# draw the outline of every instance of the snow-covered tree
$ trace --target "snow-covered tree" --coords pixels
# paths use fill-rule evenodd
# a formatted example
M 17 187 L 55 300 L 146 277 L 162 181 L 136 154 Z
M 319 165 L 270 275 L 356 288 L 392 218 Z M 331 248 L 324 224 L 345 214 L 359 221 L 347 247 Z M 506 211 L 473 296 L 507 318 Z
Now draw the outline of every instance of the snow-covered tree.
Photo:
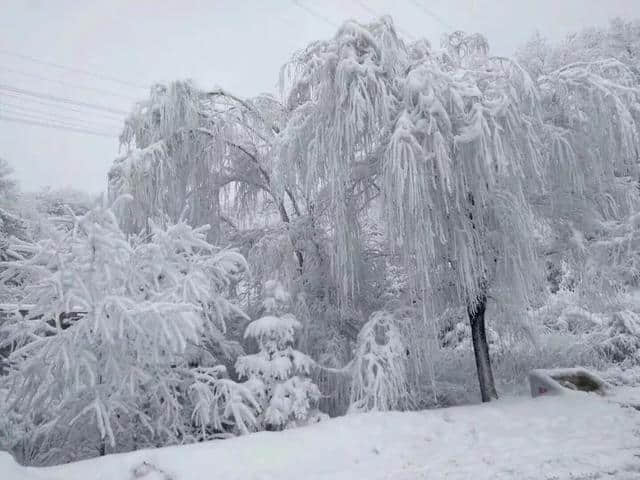
M 584 241 L 601 236 L 612 225 L 637 211 L 639 198 L 637 191 L 639 167 L 637 152 L 640 148 L 640 115 L 636 107 L 640 98 L 638 67 L 634 54 L 640 44 L 640 30 L 636 24 L 614 20 L 607 30 L 591 28 L 569 36 L 564 42 L 554 45 L 539 36 L 535 37 L 519 51 L 518 58 L 535 76 L 540 95 L 540 110 L 545 126 L 541 135 L 547 145 L 548 164 L 544 194 L 535 201 L 539 213 L 550 226 L 555 245 L 548 246 L 549 250 L 566 250 L 567 244 L 585 248 Z M 555 263 L 570 260 L 564 257 Z
M 0 256 L 3 261 L 15 257 L 9 246 L 12 237 L 24 240 L 27 236 L 27 226 L 25 221 L 16 210 L 19 198 L 19 192 L 17 183 L 13 176 L 14 170 L 6 160 L 0 158 Z
M 516 51 L 516 58 L 532 75 L 534 79 L 569 64 L 594 61 L 614 58 L 623 63 L 633 71 L 636 76 L 640 75 L 640 22 L 636 20 L 627 20 L 619 18 L 611 19 L 607 27 L 588 27 L 576 32 L 572 32 L 559 42 L 553 43 L 536 33 Z
M 390 18 L 366 26 L 347 21 L 332 40 L 315 43 L 295 56 L 290 67 L 291 76 L 286 105 L 292 111 L 280 145 L 282 170 L 306 186 L 307 196 L 323 192 L 330 200 L 334 244 L 333 265 L 345 296 L 355 296 L 361 287 L 362 206 L 381 191 L 382 217 L 393 250 L 399 254 L 410 275 L 413 297 L 422 300 L 425 320 L 429 320 L 428 304 L 460 302 L 468 308 L 483 401 L 496 396 L 489 359 L 484 316 L 487 298 L 508 290 L 511 299 L 519 298 L 524 306 L 536 279 L 536 264 L 531 238 L 532 218 L 526 193 L 541 185 L 543 155 L 535 126 L 538 118 L 535 87 L 527 73 L 511 60 L 489 57 L 487 43 L 480 35 L 467 36 L 459 32 L 447 38 L 444 53 L 434 51 L 423 41 L 408 46 L 397 36 Z M 441 274 L 453 280 L 453 288 L 432 295 Z
M 64 217 L 71 213 L 78 216 L 85 214 L 97 203 L 98 197 L 77 189 L 69 187 L 53 189 L 49 187 L 45 187 L 29 195 L 34 198 L 32 199 L 36 209 L 43 214 L 52 217 Z
M 23 202 L 23 196 L 19 191 L 17 183 L 13 176 L 14 171 L 7 161 L 0 157 L 0 261 L 5 262 L 20 259 L 20 244 L 30 239 L 32 235 L 30 222 L 22 210 Z M 0 286 L 0 302 L 7 303 L 12 303 L 21 296 L 21 287 L 22 279 L 16 277 L 12 281 Z M 0 325 L 3 319 L 9 312 L 0 311 Z
M 281 126 L 283 114 L 281 105 L 271 96 L 265 95 L 245 100 L 220 89 L 205 91 L 188 82 L 175 82 L 167 86 L 157 85 L 152 88 L 149 99 L 139 103 L 126 122 L 120 143 L 127 149 L 127 154 L 116 160 L 109 174 L 109 191 L 112 198 L 124 193 L 131 194 L 135 200 L 120 212 L 126 230 L 137 232 L 146 227 L 146 218 L 155 218 L 157 222 L 186 220 L 193 225 L 223 221 L 226 230 L 235 230 L 237 221 L 233 219 L 251 207 L 268 203 L 273 206 L 275 215 L 288 224 L 292 218 L 290 212 L 299 209 L 293 194 L 288 188 L 278 189 L 271 170 L 271 145 Z M 256 225 L 256 219 L 240 215 L 251 227 Z M 212 235 L 219 236 L 221 231 L 213 231 Z
M 18 193 L 18 188 L 17 183 L 13 176 L 14 171 L 10 164 L 4 159 L 0 157 L 0 207 L 5 208 L 13 206 L 16 201 Z
M 319 420 L 321 416 L 315 408 L 320 396 L 320 391 L 308 376 L 314 363 L 308 356 L 293 348 L 295 330 L 299 328 L 300 324 L 293 315 L 284 313 L 290 300 L 289 295 L 278 281 L 270 281 L 265 285 L 263 306 L 264 316 L 250 323 L 246 328 L 245 337 L 256 341 L 259 351 L 254 354 L 239 357 L 236 363 L 236 370 L 241 377 L 247 378 L 246 385 L 260 401 L 259 420 L 262 428 L 276 430 L 288 428 Z
M 640 30 L 637 23 L 613 20 L 608 28 L 587 28 L 554 45 L 537 35 L 517 53 L 525 68 L 535 74 L 540 95 L 540 110 L 545 126 L 542 132 L 549 159 L 544 192 L 534 200 L 535 209 L 546 231 L 539 248 L 546 258 L 553 296 L 548 303 L 565 308 L 552 323 L 560 325 L 565 317 L 572 318 L 571 312 L 581 312 L 578 331 L 571 325 L 569 331 L 580 335 L 591 330 L 600 343 L 616 336 L 615 331 L 623 332 L 629 324 L 615 319 L 632 318 L 640 308 L 630 293 L 636 288 L 638 275 L 637 241 L 637 213 L 640 203 L 638 191 L 640 138 L 640 115 L 637 107 L 640 97 L 637 53 L 640 42 Z M 609 359 L 621 357 L 610 353 L 605 355 Z M 595 326 L 592 318 L 602 319 Z
M 230 430 L 254 421 L 250 410 L 239 405 L 254 403 L 249 390 L 225 378 L 224 368 L 207 345 L 214 343 L 224 352 L 225 321 L 244 314 L 224 298 L 229 286 L 246 268 L 245 260 L 235 252 L 218 251 L 205 240 L 206 228 L 193 229 L 182 223 L 163 229 L 152 224 L 148 241 L 128 242 L 110 209 L 98 207 L 73 220 L 73 228 L 60 231 L 57 237 L 39 241 L 25 259 L 8 264 L 3 279 L 27 272 L 35 282 L 26 286 L 25 303 L 31 304 L 27 315 L 3 325 L 2 344 L 12 346 L 9 375 L 1 380 L 9 390 L 3 409 L 20 416 L 25 435 L 21 440 L 23 452 L 32 447 L 34 457 L 23 460 L 42 463 L 80 458 L 110 449 L 123 450 L 147 445 L 175 443 Z

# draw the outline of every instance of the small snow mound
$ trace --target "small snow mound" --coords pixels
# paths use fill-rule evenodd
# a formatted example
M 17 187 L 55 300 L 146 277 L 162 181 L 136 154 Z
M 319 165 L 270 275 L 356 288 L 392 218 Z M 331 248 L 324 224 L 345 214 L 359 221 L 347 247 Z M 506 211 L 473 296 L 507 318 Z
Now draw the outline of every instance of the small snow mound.
M 147 461 L 143 461 L 142 463 L 133 468 L 132 473 L 132 479 L 135 480 L 141 479 L 148 480 L 173 480 L 173 477 L 151 463 Z

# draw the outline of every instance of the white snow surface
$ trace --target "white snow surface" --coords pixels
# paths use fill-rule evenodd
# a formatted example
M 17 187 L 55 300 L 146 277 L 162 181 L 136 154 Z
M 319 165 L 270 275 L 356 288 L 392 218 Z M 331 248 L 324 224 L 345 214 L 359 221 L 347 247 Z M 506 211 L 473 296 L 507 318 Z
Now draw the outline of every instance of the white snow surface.
M 396 412 L 355 414 L 284 432 L 264 432 L 231 439 L 120 454 L 59 466 L 43 468 L 27 468 L 18 466 L 7 453 L 0 452 L 0 478 L 7 480 L 197 480 L 205 478 L 219 478 L 227 480 L 348 479 L 394 479 L 554 480 L 605 479 L 628 480 L 640 478 L 640 412 L 632 408 L 624 408 L 602 397 L 582 394 L 499 400 L 488 404 L 415 412 Z

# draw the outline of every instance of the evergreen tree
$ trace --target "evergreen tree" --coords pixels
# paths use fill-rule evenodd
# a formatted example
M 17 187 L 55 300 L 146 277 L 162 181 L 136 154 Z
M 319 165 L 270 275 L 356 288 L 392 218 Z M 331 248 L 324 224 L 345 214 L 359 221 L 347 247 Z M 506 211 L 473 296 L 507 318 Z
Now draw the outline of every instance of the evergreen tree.
M 246 328 L 245 337 L 256 341 L 259 349 L 257 353 L 239 357 L 235 367 L 241 377 L 247 378 L 246 384 L 260 401 L 259 420 L 262 427 L 271 430 L 278 430 L 300 425 L 319 420 L 320 416 L 314 408 L 320 397 L 319 389 L 308 377 L 314 363 L 312 359 L 293 348 L 295 330 L 301 326 L 291 314 L 284 313 L 289 302 L 289 296 L 280 283 L 271 280 L 265 285 L 264 316 L 250 323 Z

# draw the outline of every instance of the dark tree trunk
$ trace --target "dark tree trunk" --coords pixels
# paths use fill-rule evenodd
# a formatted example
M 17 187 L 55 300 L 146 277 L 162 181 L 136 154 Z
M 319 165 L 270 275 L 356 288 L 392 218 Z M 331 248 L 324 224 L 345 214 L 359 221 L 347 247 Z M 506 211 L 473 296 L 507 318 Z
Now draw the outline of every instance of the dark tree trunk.
M 467 309 L 470 322 L 474 352 L 482 401 L 487 402 L 498 397 L 495 385 L 491 366 L 485 324 L 486 296 L 482 295 L 473 307 L 468 304 Z
M 302 276 L 304 261 L 302 251 L 297 248 L 296 247 L 294 238 L 290 234 L 290 237 L 298 264 L 298 271 Z M 284 204 L 281 200 L 276 200 L 278 203 L 278 208 L 280 215 L 281 219 L 283 223 L 290 224 L 290 218 Z

